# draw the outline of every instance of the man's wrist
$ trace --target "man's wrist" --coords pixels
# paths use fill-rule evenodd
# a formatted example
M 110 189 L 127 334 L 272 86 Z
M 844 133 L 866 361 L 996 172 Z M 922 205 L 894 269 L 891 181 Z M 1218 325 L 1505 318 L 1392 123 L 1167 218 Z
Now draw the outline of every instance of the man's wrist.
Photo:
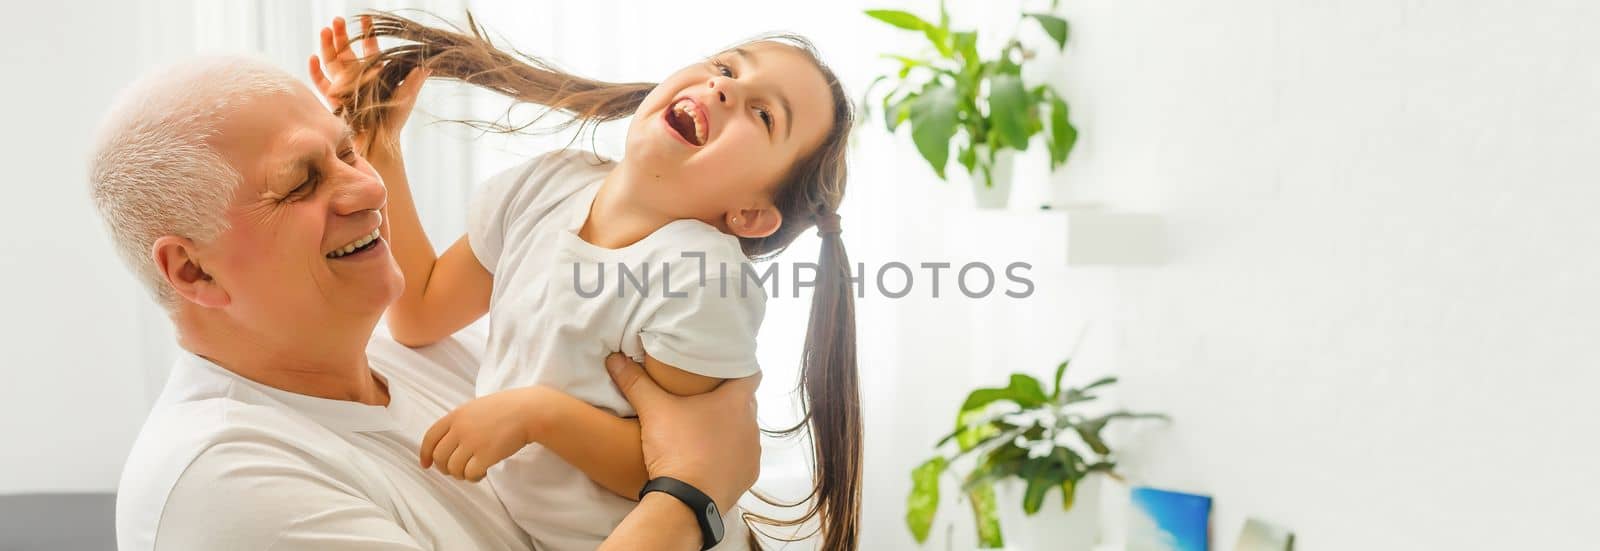
M 685 548 L 700 549 L 702 542 L 702 536 L 699 526 L 699 522 L 694 513 L 687 505 L 670 495 L 660 492 L 651 492 L 640 499 L 638 508 L 650 511 L 652 515 L 662 521 L 655 526 L 660 529 L 661 542 L 667 544 L 662 548 Z
M 703 493 L 715 503 L 719 511 L 726 511 L 730 509 L 744 491 L 732 496 L 720 495 L 720 492 L 715 491 L 715 486 L 707 483 L 703 478 L 668 472 L 660 473 L 649 473 L 647 478 L 652 479 L 664 477 L 676 479 L 691 486 Z

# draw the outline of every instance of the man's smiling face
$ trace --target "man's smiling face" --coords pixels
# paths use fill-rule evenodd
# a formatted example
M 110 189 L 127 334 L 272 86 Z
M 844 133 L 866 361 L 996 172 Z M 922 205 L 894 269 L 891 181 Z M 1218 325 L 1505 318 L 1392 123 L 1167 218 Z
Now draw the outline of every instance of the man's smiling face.
M 226 214 L 228 229 L 210 243 L 199 245 L 203 268 L 229 296 L 228 307 L 237 321 L 263 329 L 318 325 L 350 319 L 376 319 L 403 290 L 403 277 L 384 239 L 373 237 L 383 225 L 381 210 L 386 204 L 386 191 L 376 171 L 356 152 L 348 125 L 324 108 L 307 87 L 297 86 L 289 93 L 263 96 L 238 107 L 219 128 L 211 144 L 242 178 Z M 283 334 L 269 329 L 263 334 Z

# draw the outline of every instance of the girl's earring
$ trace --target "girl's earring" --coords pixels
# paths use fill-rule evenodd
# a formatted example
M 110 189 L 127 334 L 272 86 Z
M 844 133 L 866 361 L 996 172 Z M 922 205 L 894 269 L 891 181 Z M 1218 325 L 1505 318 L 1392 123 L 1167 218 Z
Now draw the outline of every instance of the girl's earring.
M 734 224 L 738 224 L 739 220 L 740 219 L 736 216 L 732 218 L 731 222 Z

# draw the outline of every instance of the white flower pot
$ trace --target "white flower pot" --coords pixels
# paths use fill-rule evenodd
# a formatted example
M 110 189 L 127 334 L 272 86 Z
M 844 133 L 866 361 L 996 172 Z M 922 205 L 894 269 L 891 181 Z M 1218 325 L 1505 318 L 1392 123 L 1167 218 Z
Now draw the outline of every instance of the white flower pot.
M 1030 517 L 1021 508 L 1026 486 L 1023 481 L 1013 478 L 996 484 L 997 510 L 1006 551 L 1091 551 L 1100 541 L 1101 516 L 1099 495 L 1102 476 L 1092 475 L 1079 482 L 1075 493 L 1074 506 L 1069 510 L 1062 510 L 1062 495 L 1058 488 L 1049 491 L 1040 510 Z
M 986 185 L 981 167 L 967 175 L 974 194 L 975 206 L 980 209 L 1003 209 L 1007 207 L 1012 190 L 1015 150 L 1004 149 L 995 154 L 995 159 L 991 169 L 991 185 Z M 978 155 L 987 155 L 987 152 L 980 148 Z

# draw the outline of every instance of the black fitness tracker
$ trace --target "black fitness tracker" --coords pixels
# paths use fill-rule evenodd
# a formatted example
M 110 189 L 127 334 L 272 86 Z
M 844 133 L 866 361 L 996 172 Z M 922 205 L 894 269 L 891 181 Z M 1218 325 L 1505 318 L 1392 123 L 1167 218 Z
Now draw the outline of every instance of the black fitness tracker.
M 648 493 L 658 491 L 673 496 L 691 509 L 699 525 L 703 540 L 702 550 L 707 550 L 718 544 L 724 536 L 724 527 L 722 518 L 714 501 L 700 490 L 682 481 L 668 477 L 658 477 L 649 481 L 642 489 L 639 495 L 641 501 Z

